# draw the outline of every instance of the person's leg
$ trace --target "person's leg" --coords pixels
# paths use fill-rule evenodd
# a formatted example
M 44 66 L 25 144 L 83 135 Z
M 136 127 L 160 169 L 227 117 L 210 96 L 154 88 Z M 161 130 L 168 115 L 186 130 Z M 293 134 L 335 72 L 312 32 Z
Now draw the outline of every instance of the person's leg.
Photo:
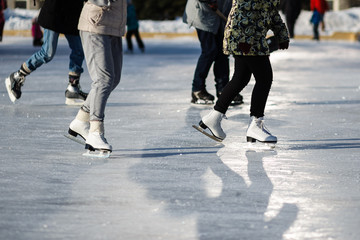
M 316 40 L 319 40 L 319 24 L 317 23 L 315 24 L 313 24 L 313 28 L 314 38 L 312 39 Z
M 112 43 L 111 48 L 112 46 L 111 51 L 113 55 L 113 63 L 114 75 L 114 79 L 112 83 L 111 91 L 112 91 L 117 87 L 120 82 L 122 70 L 123 62 L 123 50 L 122 39 L 121 37 L 115 38 L 117 37 L 113 37 L 111 43 Z
M 122 47 L 121 38 L 107 35 L 102 35 L 86 32 L 81 32 L 86 61 L 92 81 L 91 90 L 87 99 L 82 107 L 82 111 L 89 112 L 90 126 L 88 137 L 86 140 L 86 148 L 91 149 L 91 148 L 100 149 L 111 151 L 112 147 L 107 141 L 104 136 L 104 114 L 107 101 L 112 90 L 118 85 L 121 76 L 122 58 Z
M 70 59 L 69 64 L 69 83 L 65 92 L 66 101 L 64 102 L 68 105 L 82 105 L 84 101 L 87 97 L 87 93 L 83 92 L 80 85 L 80 76 L 83 71 L 83 67 L 82 66 L 84 58 L 84 54 L 80 36 L 76 35 L 72 35 L 66 34 L 65 36 L 68 42 L 69 48 L 70 46 L 71 52 L 69 58 Z
M 214 107 L 214 109 L 224 114 L 225 114 L 227 110 L 235 96 L 241 92 L 243 88 L 245 88 L 249 82 L 252 74 L 250 69 L 248 65 L 248 59 L 253 57 L 235 56 L 235 70 L 231 81 L 225 86 Z
M 294 38 L 294 31 L 295 21 L 296 19 L 291 18 L 293 17 L 287 16 L 286 17 L 286 21 L 289 33 L 290 38 Z
M 76 117 L 71 123 L 69 127 L 69 134 L 75 137 L 79 135 L 84 139 L 87 140 L 89 132 L 90 124 L 90 112 L 87 107 L 86 109 L 85 107 L 79 110 L 77 115 Z M 111 89 L 114 90 L 119 83 L 120 82 L 122 65 L 122 39 L 120 38 L 114 38 L 112 42 L 112 48 L 114 67 L 114 80 L 112 84 Z
M 115 74 L 119 70 L 114 68 L 119 68 L 120 60 L 114 61 L 114 54 L 122 54 L 119 47 L 116 49 L 117 53 L 113 48 L 113 44 L 112 42 L 115 37 L 90 33 L 81 31 L 81 37 L 83 44 L 87 66 L 92 80 L 91 89 L 87 98 L 82 108 L 85 111 L 90 113 L 90 121 L 103 121 L 105 116 L 104 114 L 107 101 L 111 92 L 117 84 L 118 78 L 120 77 L 119 73 Z
M 133 32 L 134 31 L 131 30 L 127 31 L 126 35 L 127 47 L 127 48 L 129 52 L 133 52 L 133 46 L 131 38 L 132 38 Z
M 44 41 L 42 46 L 40 50 L 35 53 L 25 62 L 21 66 L 19 70 L 10 74 L 10 76 L 5 79 L 5 82 L 8 94 L 11 101 L 14 102 L 21 97 L 22 91 L 21 93 L 21 88 L 26 80 L 26 76 L 30 74 L 33 70 L 34 71 L 43 64 L 48 62 L 52 60 L 55 54 L 57 46 L 59 33 L 46 29 L 44 31 Z
M 135 37 L 139 48 L 142 52 L 144 52 L 144 48 L 145 48 L 144 44 L 140 36 L 138 29 L 137 28 L 134 32 Z
M 254 142 L 258 141 L 268 143 L 277 143 L 277 137 L 271 134 L 269 130 L 266 128 L 263 117 L 264 117 L 264 112 L 268 96 L 271 88 L 273 77 L 271 65 L 270 61 L 268 56 L 258 56 L 253 58 L 249 62 L 249 66 L 255 78 L 256 82 L 253 89 L 251 102 L 250 113 L 250 120 L 248 129 L 246 134 L 248 142 Z
M 68 42 L 70 49 L 71 49 L 69 67 L 69 72 L 75 73 L 79 75 L 83 72 L 83 68 L 82 66 L 84 59 L 84 54 L 83 50 L 80 36 L 76 35 L 73 35 L 65 34 L 65 36 Z
M 39 67 L 45 63 L 47 63 L 51 61 L 55 55 L 57 48 L 59 33 L 53 31 L 48 29 L 44 29 L 43 45 L 42 46 L 40 50 L 35 53 L 25 62 L 25 66 L 30 70 L 30 72 L 34 71 Z
M 229 76 L 230 72 L 229 67 L 229 56 L 224 54 L 222 49 L 223 43 L 223 38 L 224 36 L 223 32 L 223 28 L 220 28 L 218 33 L 215 37 L 215 39 L 217 47 L 217 51 L 216 56 L 214 62 L 213 70 L 215 78 L 216 87 L 217 95 L 221 93 L 223 89 L 229 81 Z
M 2 19 L 0 15 L 0 43 L 2 41 L 3 33 L 4 26 L 5 22 L 3 18 L 2 20 L 3 16 L 2 15 Z
M 249 67 L 255 78 L 255 84 L 252 93 L 251 102 L 250 115 L 259 118 L 264 116 L 264 112 L 267 100 L 271 87 L 273 79 L 272 67 L 268 56 L 257 56 L 255 57 L 250 57 L 248 63 Z
M 206 86 L 205 81 L 207 77 L 212 64 L 214 61 L 218 53 L 218 49 L 215 36 L 213 33 L 208 32 L 197 29 L 196 28 L 201 47 L 201 54 L 199 57 L 195 71 L 194 75 L 193 84 L 192 90 L 193 92 L 202 90 L 206 88 Z

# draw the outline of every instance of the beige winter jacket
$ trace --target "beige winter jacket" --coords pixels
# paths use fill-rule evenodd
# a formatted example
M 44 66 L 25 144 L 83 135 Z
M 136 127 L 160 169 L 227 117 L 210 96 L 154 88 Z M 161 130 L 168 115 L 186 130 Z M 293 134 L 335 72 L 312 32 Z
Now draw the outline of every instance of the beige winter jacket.
M 82 10 L 79 21 L 78 28 L 79 30 L 89 32 L 105 35 L 117 36 L 118 37 L 124 36 L 125 32 L 126 22 L 127 17 L 126 14 L 127 4 L 126 0 L 118 0 L 110 3 L 110 5 L 103 6 L 99 6 L 94 4 L 90 2 L 86 2 Z

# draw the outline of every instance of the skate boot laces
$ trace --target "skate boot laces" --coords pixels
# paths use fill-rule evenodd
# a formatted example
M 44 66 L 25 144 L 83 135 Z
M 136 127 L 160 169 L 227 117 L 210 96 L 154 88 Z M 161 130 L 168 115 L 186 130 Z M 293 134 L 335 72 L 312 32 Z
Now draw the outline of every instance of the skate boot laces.
M 266 128 L 263 118 L 258 118 L 256 121 L 257 128 L 258 126 L 261 130 L 269 135 L 271 135 L 270 131 Z
M 100 137 L 103 141 L 104 143 L 108 144 L 107 140 L 104 135 L 104 133 L 100 133 Z
M 17 71 L 14 75 L 14 86 L 22 87 L 24 84 L 26 78 L 24 77 L 26 76 L 24 76 L 18 72 Z

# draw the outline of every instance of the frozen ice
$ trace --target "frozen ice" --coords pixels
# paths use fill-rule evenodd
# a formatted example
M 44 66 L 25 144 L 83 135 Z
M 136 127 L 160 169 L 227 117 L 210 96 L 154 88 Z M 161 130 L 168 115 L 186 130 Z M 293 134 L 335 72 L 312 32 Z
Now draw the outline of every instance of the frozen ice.
M 105 129 L 106 138 L 114 149 L 109 159 L 94 159 L 83 157 L 84 147 L 64 137 L 79 108 L 66 106 L 64 93 L 68 82 L 67 75 L 69 50 L 65 39 L 61 37 L 56 57 L 27 77 L 21 99 L 15 104 L 10 102 L 3 82 L 0 87 L 0 239 L 6 239 L 258 239 L 337 239 L 357 240 L 360 233 L 360 138 L 359 134 L 360 110 L 360 46 L 358 42 L 295 40 L 287 51 L 275 51 L 270 58 L 273 64 L 274 80 L 266 110 L 267 127 L 279 138 L 275 151 L 249 151 L 245 150 L 250 98 L 254 80 L 243 90 L 245 105 L 231 108 L 227 113 L 228 120 L 221 121 L 227 137 L 221 144 L 209 139 L 192 128 L 211 107 L 190 105 L 191 86 L 194 69 L 200 51 L 197 39 L 191 38 L 161 39 L 145 39 L 146 52 L 135 51 L 134 55 L 125 55 L 122 78 L 119 86 L 110 96 L 106 110 Z M 16 69 L 38 48 L 32 47 L 32 38 L 5 37 L 0 45 L 0 82 Z M 80 82 L 84 91 L 89 91 L 91 81 L 86 68 Z M 210 72 L 207 82 L 208 92 L 215 94 L 213 76 Z

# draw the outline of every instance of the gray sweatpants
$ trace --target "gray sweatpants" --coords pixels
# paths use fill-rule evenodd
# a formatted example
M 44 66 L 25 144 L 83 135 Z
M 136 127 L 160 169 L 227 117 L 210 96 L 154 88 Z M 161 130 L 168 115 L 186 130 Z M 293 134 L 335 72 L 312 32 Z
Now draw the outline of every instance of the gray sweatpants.
M 80 35 L 83 47 L 88 70 L 92 80 L 91 89 L 85 102 L 82 108 L 85 111 L 90 113 L 90 121 L 103 121 L 105 116 L 105 107 L 110 94 L 120 82 L 123 59 L 122 44 L 122 38 L 113 36 L 96 34 L 88 32 L 80 31 Z

